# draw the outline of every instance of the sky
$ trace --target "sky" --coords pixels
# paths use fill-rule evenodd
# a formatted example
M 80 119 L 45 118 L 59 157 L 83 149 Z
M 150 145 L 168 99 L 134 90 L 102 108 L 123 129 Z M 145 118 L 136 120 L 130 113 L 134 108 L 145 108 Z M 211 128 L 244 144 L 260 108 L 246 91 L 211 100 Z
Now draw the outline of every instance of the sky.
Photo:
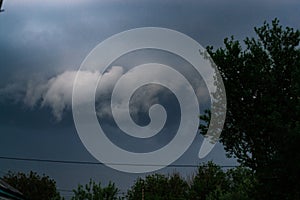
M 0 14 L 0 156 L 11 157 L 98 162 L 86 149 L 80 140 L 75 127 L 71 110 L 73 81 L 82 62 L 93 48 L 110 36 L 130 29 L 144 27 L 161 27 L 175 30 L 190 36 L 204 47 L 211 45 L 217 48 L 222 46 L 224 38 L 232 36 L 239 40 L 255 36 L 253 27 L 262 25 L 264 21 L 270 21 L 277 17 L 283 26 L 289 26 L 300 30 L 300 2 L 296 0 L 256 0 L 248 1 L 230 0 L 226 1 L 212 0 L 185 0 L 66 0 L 4 0 L 3 8 L 6 10 Z M 169 117 L 166 122 L 170 127 L 159 133 L 158 137 L 145 140 L 131 138 L 117 130 L 108 105 L 107 92 L 111 91 L 115 82 L 133 66 L 145 63 L 154 59 L 164 64 L 177 65 L 178 69 L 189 64 L 165 52 L 147 50 L 139 52 L 134 52 L 117 59 L 103 75 L 101 88 L 97 88 L 97 99 L 103 99 L 96 102 L 97 116 L 104 124 L 104 129 L 111 133 L 108 137 L 123 148 L 133 151 L 142 152 L 160 148 L 175 135 L 163 134 L 178 126 L 178 102 L 172 93 L 165 88 L 153 84 L 135 92 L 130 105 L 133 111 L 132 117 L 137 124 L 146 125 L 150 118 L 145 114 L 151 105 L 158 103 L 164 104 Z M 135 174 L 120 172 L 103 165 L 65 164 L 17 161 L 0 159 L 0 176 L 9 170 L 27 172 L 31 170 L 47 175 L 56 180 L 58 188 L 69 191 L 79 184 L 86 184 L 90 178 L 106 183 L 111 180 L 124 191 L 131 186 L 136 178 L 145 174 Z M 211 153 L 203 159 L 199 159 L 197 155 L 203 138 L 197 135 L 191 147 L 173 164 L 194 165 L 210 160 L 222 165 L 236 165 L 236 160 L 226 158 L 222 145 L 218 143 Z M 202 78 L 193 80 L 202 86 L 197 91 L 201 109 L 209 107 L 209 99 Z M 196 168 L 181 168 L 170 167 L 156 171 L 160 173 L 171 173 L 175 170 L 187 175 L 194 172 Z M 84 84 L 88 85 L 99 76 L 98 72 L 81 71 L 86 78 Z M 69 197 L 70 192 L 62 192 L 62 196 Z

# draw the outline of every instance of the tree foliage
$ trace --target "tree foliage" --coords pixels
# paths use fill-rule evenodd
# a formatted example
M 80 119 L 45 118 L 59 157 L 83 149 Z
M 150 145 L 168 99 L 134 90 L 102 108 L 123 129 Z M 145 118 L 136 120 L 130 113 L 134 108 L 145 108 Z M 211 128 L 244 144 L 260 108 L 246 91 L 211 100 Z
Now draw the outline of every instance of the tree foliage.
M 3 180 L 13 187 L 17 189 L 21 192 L 22 192 L 26 199 L 33 200 L 56 200 L 61 199 L 59 194 L 56 188 L 56 182 L 48 176 L 42 175 L 44 176 L 41 176 L 36 173 L 31 171 L 29 174 L 27 174 L 20 172 L 16 173 L 10 172 L 2 178 Z
M 181 177 L 178 173 L 168 176 L 157 174 L 148 175 L 143 179 L 139 178 L 127 193 L 126 199 L 131 200 L 138 200 L 142 199 L 149 200 L 202 200 L 227 200 L 231 199 L 252 200 L 252 193 L 256 184 L 256 180 L 254 175 L 250 169 L 242 167 L 232 169 L 225 171 L 211 162 L 200 165 L 190 181 L 187 181 Z
M 114 183 L 109 182 L 109 183 L 106 187 L 102 187 L 100 182 L 98 183 L 92 180 L 90 180 L 89 183 L 84 186 L 79 184 L 76 190 L 73 190 L 74 194 L 74 197 L 73 195 L 72 200 L 117 200 L 118 198 L 118 194 L 119 190 L 115 185 Z
M 187 198 L 188 184 L 178 173 L 174 173 L 173 175 L 169 176 L 158 174 L 149 175 L 144 179 L 140 178 L 136 180 L 135 184 L 132 187 L 127 193 L 127 200 L 138 200 L 142 199 L 153 200 L 183 200 Z
M 250 169 L 243 167 L 239 167 L 227 170 L 227 171 L 222 170 L 221 167 L 211 162 L 203 164 L 199 166 L 196 174 L 192 179 L 190 186 L 189 193 L 189 200 L 227 200 L 231 199 L 248 200 L 252 200 L 253 191 L 256 185 L 256 180 L 254 175 Z
M 207 162 L 200 165 L 195 173 L 189 181 L 187 181 L 178 173 L 174 173 L 171 175 L 155 174 L 149 175 L 144 178 L 138 178 L 132 187 L 128 190 L 126 196 L 125 194 L 121 195 L 119 190 L 112 181 L 106 186 L 102 187 L 101 182 L 97 183 L 91 179 L 86 185 L 79 185 L 73 192 L 72 200 L 119 200 L 123 199 L 132 200 L 139 200 L 143 199 L 148 200 L 227 200 L 231 199 L 252 200 L 251 195 L 257 180 L 250 169 L 242 167 L 238 167 L 225 171 L 211 162 Z M 43 199 L 59 200 L 61 198 L 55 186 L 55 182 L 47 176 L 40 176 L 33 172 L 28 175 L 21 173 L 16 174 L 10 173 L 2 178 L 9 184 L 23 192 L 28 200 Z
M 257 36 L 256 38 L 246 38 L 244 41 L 245 49 L 243 50 L 240 43 L 233 38 L 224 40 L 225 47 L 215 50 L 211 47 L 207 49 L 212 58 L 217 65 L 223 79 L 226 90 L 227 100 L 227 114 L 224 128 L 221 137 L 221 141 L 224 145 L 228 155 L 236 157 L 240 163 L 254 170 L 259 180 L 260 185 L 257 189 L 259 190 L 258 198 L 265 199 L 300 199 L 300 170 L 300 125 L 299 121 L 300 117 L 300 51 L 299 47 L 300 37 L 300 32 L 289 27 L 283 28 L 275 18 L 271 25 L 265 22 L 263 26 L 255 29 Z
M 213 192 L 218 189 L 225 190 L 227 189 L 228 184 L 226 180 L 225 174 L 220 167 L 216 165 L 211 162 L 209 162 L 209 163 L 201 165 L 198 168 L 197 174 L 193 177 L 191 185 L 190 194 L 190 199 L 199 200 L 204 200 Z

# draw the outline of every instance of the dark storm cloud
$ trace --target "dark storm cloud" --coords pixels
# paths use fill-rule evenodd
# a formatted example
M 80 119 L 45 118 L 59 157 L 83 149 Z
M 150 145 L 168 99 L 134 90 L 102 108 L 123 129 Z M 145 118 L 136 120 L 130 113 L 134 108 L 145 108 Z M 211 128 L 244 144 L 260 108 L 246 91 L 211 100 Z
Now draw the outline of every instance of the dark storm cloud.
M 3 155 L 37 157 L 76 160 L 94 160 L 81 144 L 72 121 L 72 117 L 70 111 L 62 115 L 62 120 L 58 123 L 53 114 L 53 105 L 70 107 L 70 92 L 72 84 L 64 84 L 64 81 L 70 81 L 83 60 L 93 47 L 108 37 L 119 32 L 138 27 L 153 26 L 163 27 L 177 30 L 191 36 L 204 46 L 211 45 L 218 47 L 222 45 L 224 38 L 233 35 L 238 39 L 243 39 L 247 36 L 254 36 L 253 26 L 261 26 L 264 20 L 270 21 L 278 16 L 282 24 L 300 29 L 300 0 L 265 0 L 261 1 L 257 0 L 249 1 L 231 0 L 227 1 L 209 0 L 200 1 L 196 0 L 155 0 L 151 1 L 141 0 L 51 0 L 47 1 L 33 0 L 12 0 L 3 2 L 5 11 L 0 14 L 0 113 L 1 152 Z M 1 170 L 38 170 L 46 174 L 50 173 L 62 188 L 74 188 L 79 183 L 87 183 L 90 178 L 115 181 L 122 188 L 126 189 L 136 176 L 129 175 L 111 170 L 105 167 L 67 166 L 28 164 L 0 161 Z M 193 145 L 175 164 L 198 164 L 197 156 L 202 138 L 198 135 Z M 221 144 L 204 160 L 213 160 L 220 164 L 235 164 L 235 161 L 225 159 Z M 31 107 L 24 104 L 31 82 L 31 88 L 40 88 L 44 86 L 48 86 L 46 90 L 35 89 L 36 100 L 34 95 L 29 95 L 27 101 L 31 99 L 35 106 Z M 61 102 L 50 98 L 55 90 L 64 94 Z M 42 98 L 47 96 L 48 91 L 48 106 L 41 107 Z M 192 171 L 188 169 L 183 169 L 186 173 Z
M 78 69 L 83 59 L 93 47 L 106 38 L 116 33 L 132 28 L 148 26 L 159 26 L 178 30 L 194 38 L 204 46 L 208 45 L 221 46 L 223 39 L 228 36 L 234 35 L 238 38 L 254 35 L 253 26 L 261 25 L 264 20 L 270 20 L 277 17 L 281 20 L 283 24 L 299 28 L 300 10 L 300 2 L 295 0 L 281 1 L 240 1 L 236 0 L 224 1 L 194 1 L 166 0 L 142 1 L 132 0 L 126 1 L 116 0 L 110 1 L 106 0 L 102 1 L 83 0 L 69 1 L 46 1 L 30 0 L 28 1 L 5 1 L 6 12 L 0 14 L 0 90 L 2 95 L 0 103 L 5 106 L 7 101 L 15 101 L 9 97 L 14 96 L 16 100 L 21 98 L 20 94 L 27 93 L 27 85 L 32 82 L 37 88 L 52 78 Z
M 197 40 L 204 46 L 209 45 L 220 46 L 225 37 L 234 35 L 238 38 L 243 38 L 247 35 L 253 35 L 253 26 L 261 25 L 264 20 L 270 20 L 277 17 L 285 24 L 299 28 L 299 1 L 239 1 L 235 0 L 225 1 L 145 1 L 135 1 L 71 1 L 50 1 L 46 2 L 34 1 L 9 1 L 5 2 L 6 12 L 0 15 L 0 35 L 0 52 L 2 84 L 10 78 L 18 79 L 29 78 L 36 73 L 38 77 L 42 74 L 52 75 L 62 72 L 67 69 L 76 69 L 87 54 L 96 44 L 113 34 L 132 28 L 147 26 L 158 26 L 175 29 L 189 35 Z

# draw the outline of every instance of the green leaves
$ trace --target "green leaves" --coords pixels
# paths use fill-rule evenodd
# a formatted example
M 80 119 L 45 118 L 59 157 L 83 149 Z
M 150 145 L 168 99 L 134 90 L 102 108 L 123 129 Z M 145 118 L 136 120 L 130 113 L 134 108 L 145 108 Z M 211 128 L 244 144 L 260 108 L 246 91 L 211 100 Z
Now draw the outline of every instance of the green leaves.
M 228 187 L 228 183 L 226 179 L 226 175 L 219 166 L 216 165 L 211 162 L 209 162 L 206 164 L 200 165 L 198 169 L 197 173 L 193 178 L 191 184 L 191 188 L 189 192 L 190 199 L 199 200 L 204 200 L 208 198 L 208 196 L 215 192 L 215 191 L 220 189 L 225 191 Z
M 242 49 L 240 43 L 233 38 L 224 40 L 225 47 L 214 51 L 211 46 L 207 49 L 216 64 L 222 76 L 226 90 L 227 98 L 227 114 L 225 125 L 221 137 L 221 141 L 224 145 L 228 155 L 237 157 L 239 162 L 255 171 L 261 185 L 258 189 L 262 191 L 258 194 L 260 198 L 269 199 L 293 199 L 294 193 L 286 193 L 287 190 L 298 191 L 300 183 L 298 178 L 300 168 L 299 147 L 300 133 L 298 124 L 300 117 L 300 92 L 299 88 L 300 82 L 300 51 L 299 47 L 300 39 L 300 31 L 288 27 L 284 28 L 279 24 L 279 20 L 275 18 L 270 25 L 265 22 L 262 27 L 254 28 L 258 38 L 247 38 L 244 40 L 245 50 Z M 207 118 L 200 118 L 208 123 Z M 287 161 L 290 165 L 286 166 Z M 287 176 L 289 180 L 287 183 Z
M 222 200 L 235 198 L 238 199 L 251 200 L 254 187 L 256 183 L 256 179 L 250 169 L 241 167 L 236 168 L 225 171 L 211 162 L 200 164 L 195 175 L 194 174 L 188 182 L 177 173 L 167 176 L 158 174 L 148 175 L 143 179 L 139 178 L 128 192 L 127 197 L 128 200 L 138 200 L 142 199 L 149 200 L 202 200 Z
M 116 187 L 114 183 L 109 182 L 109 183 L 106 187 L 102 187 L 100 182 L 98 183 L 97 183 L 91 179 L 90 179 L 89 183 L 84 186 L 82 185 L 78 185 L 78 189 L 74 190 L 73 189 L 74 195 L 72 198 L 72 200 L 116 200 L 118 199 L 118 195 L 119 189 L 117 188 Z
M 127 200 L 138 200 L 143 199 L 152 200 L 182 200 L 187 199 L 188 184 L 179 174 L 175 173 L 174 175 L 168 176 L 157 174 L 149 175 L 144 179 L 139 178 L 127 193 Z
M 106 186 L 102 186 L 100 182 L 96 182 L 90 179 L 89 183 L 82 185 L 78 185 L 77 189 L 73 190 L 72 200 L 115 200 L 119 199 L 136 200 L 203 200 L 210 199 L 219 200 L 236 198 L 237 199 L 251 200 L 251 196 L 256 180 L 253 173 L 248 168 L 238 167 L 226 171 L 211 162 L 200 164 L 195 173 L 188 181 L 178 173 L 174 173 L 170 175 L 156 174 L 149 175 L 144 178 L 138 178 L 133 185 L 127 192 L 127 194 L 120 194 L 119 190 L 114 183 L 110 182 Z M 40 176 L 32 172 L 28 175 L 21 173 L 15 174 L 11 173 L 3 178 L 10 184 L 18 189 L 23 189 L 24 193 L 28 199 L 46 199 L 57 200 L 61 199 L 58 192 L 56 191 L 55 182 L 46 176 Z
M 56 182 L 48 176 L 42 175 L 44 176 L 41 176 L 36 173 L 31 171 L 29 174 L 21 173 L 22 172 L 16 173 L 10 172 L 6 175 L 3 178 L 3 180 L 15 188 L 22 192 L 24 196 L 28 199 L 33 200 L 57 200 L 61 199 L 59 194 L 56 188 Z

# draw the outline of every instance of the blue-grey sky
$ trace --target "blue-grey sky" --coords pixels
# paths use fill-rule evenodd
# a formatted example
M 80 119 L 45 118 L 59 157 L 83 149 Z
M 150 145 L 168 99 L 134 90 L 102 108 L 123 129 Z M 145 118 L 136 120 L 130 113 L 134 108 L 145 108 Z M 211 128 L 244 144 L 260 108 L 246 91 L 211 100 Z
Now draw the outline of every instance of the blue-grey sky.
M 4 0 L 3 8 L 6 10 L 0 14 L 0 156 L 66 160 L 90 161 L 97 162 L 88 152 L 80 141 L 75 129 L 70 108 L 72 82 L 76 72 L 87 55 L 98 43 L 115 34 L 129 29 L 141 27 L 162 27 L 177 30 L 193 38 L 203 46 L 211 45 L 215 47 L 222 46 L 223 39 L 232 35 L 237 39 L 243 39 L 247 36 L 254 36 L 253 27 L 262 25 L 265 20 L 269 22 L 277 16 L 284 26 L 289 26 L 300 29 L 300 2 L 296 0 L 256 0 L 248 1 L 230 0 L 226 1 L 208 0 L 112 0 L 49 0 L 45 1 L 33 0 Z M 90 178 L 106 183 L 111 180 L 124 190 L 133 184 L 136 177 L 145 174 L 129 174 L 116 171 L 104 166 L 12 161 L 0 159 L 0 175 L 9 170 L 27 172 L 31 170 L 46 174 L 55 179 L 59 188 L 70 189 L 75 188 L 78 183 L 87 183 Z M 197 136 L 192 146 L 175 164 L 197 164 L 204 161 L 213 160 L 220 165 L 233 165 L 234 161 L 226 158 L 222 145 L 218 144 L 206 159 L 200 160 L 196 157 L 203 138 Z M 132 57 L 116 62 L 114 67 L 107 73 L 108 80 L 118 77 L 122 74 L 127 65 L 146 62 L 148 58 L 143 52 L 134 57 L 133 63 L 128 62 Z M 112 140 L 123 143 L 126 138 L 112 135 Z M 194 169 L 182 169 L 175 169 L 189 175 Z M 136 118 L 137 123 L 146 123 L 148 118 L 141 115 L 140 122 Z M 163 173 L 173 172 L 174 167 L 157 171 Z M 159 148 L 161 140 L 157 141 L 152 140 L 154 147 Z M 167 103 L 169 107 L 176 106 L 176 101 Z M 203 107 L 207 106 L 207 99 L 203 98 Z M 143 94 L 151 98 L 152 92 Z M 156 55 L 156 59 L 165 60 Z M 59 101 L 54 97 L 59 94 Z M 164 95 L 159 95 L 163 102 Z M 66 192 L 62 195 L 69 196 Z

